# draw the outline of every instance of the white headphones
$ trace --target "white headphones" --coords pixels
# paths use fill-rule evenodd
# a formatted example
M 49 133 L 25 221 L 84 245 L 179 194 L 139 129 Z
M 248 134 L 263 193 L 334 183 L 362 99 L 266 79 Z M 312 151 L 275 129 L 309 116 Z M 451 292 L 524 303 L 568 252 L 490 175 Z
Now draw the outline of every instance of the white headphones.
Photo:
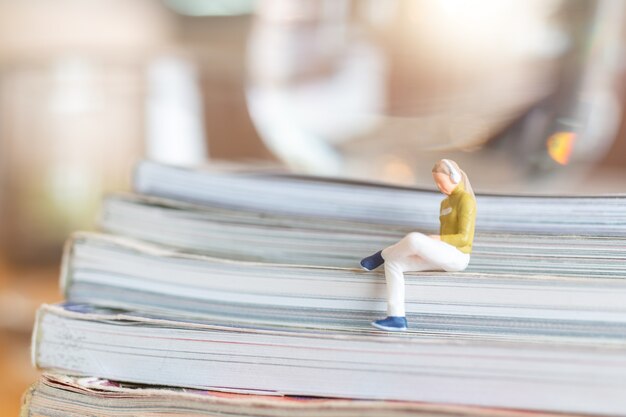
M 445 163 L 448 168 L 450 172 L 450 177 L 453 183 L 457 184 L 461 181 L 462 177 L 461 175 L 447 159 L 443 159 L 441 160 Z

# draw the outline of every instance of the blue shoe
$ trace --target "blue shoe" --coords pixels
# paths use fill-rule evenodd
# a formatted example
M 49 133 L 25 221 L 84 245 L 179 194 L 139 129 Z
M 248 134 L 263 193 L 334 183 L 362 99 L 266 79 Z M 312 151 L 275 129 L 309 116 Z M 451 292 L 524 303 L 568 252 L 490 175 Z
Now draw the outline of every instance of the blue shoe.
M 366 270 L 371 271 L 375 269 L 381 265 L 385 262 L 382 256 L 382 251 L 379 251 L 374 254 L 365 258 L 364 258 L 360 261 L 360 265 Z
M 387 318 L 380 320 L 375 321 L 370 324 L 377 329 L 388 331 L 407 331 L 407 321 L 405 317 L 401 316 L 388 316 Z

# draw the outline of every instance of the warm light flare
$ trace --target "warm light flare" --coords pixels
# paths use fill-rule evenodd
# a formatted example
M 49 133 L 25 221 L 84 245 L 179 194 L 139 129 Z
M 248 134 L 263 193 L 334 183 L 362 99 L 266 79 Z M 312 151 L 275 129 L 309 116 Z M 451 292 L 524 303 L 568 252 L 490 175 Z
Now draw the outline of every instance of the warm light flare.
M 574 142 L 576 137 L 575 133 L 565 131 L 563 132 L 558 132 L 549 137 L 546 143 L 549 156 L 558 163 L 562 165 L 567 165 L 569 162 L 573 147 Z

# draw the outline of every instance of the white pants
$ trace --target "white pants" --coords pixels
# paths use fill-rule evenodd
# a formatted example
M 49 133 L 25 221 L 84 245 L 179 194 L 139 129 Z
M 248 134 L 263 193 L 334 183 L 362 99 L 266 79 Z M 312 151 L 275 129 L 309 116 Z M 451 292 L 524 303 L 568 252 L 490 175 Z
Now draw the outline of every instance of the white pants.
M 388 247 L 381 252 L 384 260 L 385 273 L 387 290 L 388 316 L 405 316 L 405 299 L 404 272 L 413 271 L 440 271 L 455 272 L 464 270 L 469 263 L 470 255 L 460 251 L 455 247 L 445 242 L 436 240 L 417 232 L 413 232 L 408 234 L 396 244 Z

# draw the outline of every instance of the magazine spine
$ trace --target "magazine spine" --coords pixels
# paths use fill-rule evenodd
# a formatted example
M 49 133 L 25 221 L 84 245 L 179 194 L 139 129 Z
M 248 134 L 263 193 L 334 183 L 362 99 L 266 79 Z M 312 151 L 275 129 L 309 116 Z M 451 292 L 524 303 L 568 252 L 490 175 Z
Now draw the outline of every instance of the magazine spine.
M 76 241 L 79 237 L 81 233 L 74 233 L 65 241 L 60 269 L 59 286 L 60 290 L 64 298 L 68 298 L 69 290 L 72 284 L 72 263 L 74 255 L 74 248 Z
M 26 389 L 21 398 L 21 405 L 19 417 L 30 417 L 32 414 L 31 409 L 31 405 L 32 399 L 36 389 L 40 382 L 36 382 Z
M 43 318 L 47 311 L 47 306 L 48 305 L 44 304 L 37 310 L 36 314 L 32 333 L 31 338 L 31 363 L 35 368 L 40 369 L 38 364 L 38 360 L 41 336 L 42 327 L 41 325 Z

